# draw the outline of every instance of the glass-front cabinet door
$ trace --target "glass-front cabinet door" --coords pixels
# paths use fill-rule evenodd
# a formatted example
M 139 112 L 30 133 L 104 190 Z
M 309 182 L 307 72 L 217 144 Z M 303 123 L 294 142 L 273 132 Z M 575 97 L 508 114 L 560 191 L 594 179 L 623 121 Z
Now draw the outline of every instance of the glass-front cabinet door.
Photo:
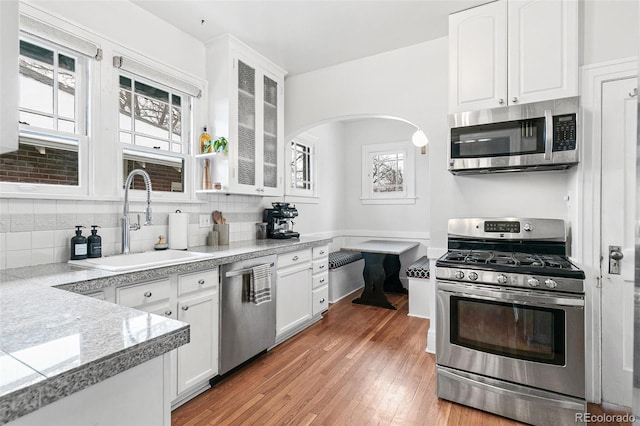
M 263 78 L 264 82 L 263 121 L 263 154 L 264 158 L 263 165 L 263 185 L 268 188 L 277 188 L 278 184 L 278 108 L 278 83 L 265 75 Z
M 237 146 L 237 155 L 238 183 L 244 185 L 256 186 L 256 138 L 257 134 L 256 129 L 256 70 L 243 62 L 239 60 L 237 69 L 238 71 L 238 113 Z
M 282 153 L 280 82 L 268 75 L 258 67 L 254 67 L 241 59 L 237 59 L 237 69 L 237 186 L 236 190 L 243 193 L 261 195 L 281 195 L 283 190 L 280 161 Z

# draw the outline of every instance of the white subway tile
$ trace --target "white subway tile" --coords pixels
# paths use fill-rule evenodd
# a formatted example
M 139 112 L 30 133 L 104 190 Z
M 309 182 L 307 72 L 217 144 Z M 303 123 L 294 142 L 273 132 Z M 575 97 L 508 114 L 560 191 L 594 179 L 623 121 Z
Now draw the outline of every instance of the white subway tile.
M 12 215 L 16 214 L 18 215 L 23 214 L 27 214 L 34 215 L 34 201 L 32 200 L 14 199 L 9 201 L 9 213 Z
M 12 251 L 31 250 L 31 232 L 11 232 L 6 234 L 6 242 L 7 252 Z
M 0 233 L 0 252 L 5 252 L 6 250 L 6 233 Z
M 70 258 L 70 248 L 68 247 L 55 247 L 53 250 L 54 262 L 63 263 L 67 262 Z
M 6 253 L 4 252 L 0 252 L 0 270 L 3 270 L 7 269 L 6 257 Z
M 55 231 L 35 231 L 31 233 L 31 239 L 32 237 L 31 244 L 32 250 L 44 248 L 52 248 L 56 246 L 55 241 Z
M 56 204 L 56 213 L 58 214 L 62 214 L 71 213 L 76 214 L 78 211 L 78 204 L 76 201 L 66 200 L 58 200 Z
M 54 230 L 54 247 L 64 247 L 68 249 L 70 246 L 70 239 L 75 235 L 73 231 L 65 230 Z
M 6 268 L 14 268 L 19 267 L 30 266 L 31 262 L 31 250 L 18 250 L 14 251 L 6 251 Z
M 54 248 L 43 248 L 41 249 L 35 249 L 31 251 L 31 265 L 45 264 L 54 262 Z

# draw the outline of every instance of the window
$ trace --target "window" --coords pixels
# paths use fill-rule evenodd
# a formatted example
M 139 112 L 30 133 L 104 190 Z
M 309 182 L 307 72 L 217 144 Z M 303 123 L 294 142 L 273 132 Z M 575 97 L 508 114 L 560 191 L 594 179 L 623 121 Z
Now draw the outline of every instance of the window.
M 315 197 L 317 193 L 316 182 L 316 169 L 315 165 L 316 159 L 316 138 L 308 134 L 302 134 L 291 141 L 289 145 L 289 168 L 287 172 L 287 182 L 286 195 L 292 195 L 306 197 Z
M 77 191 L 81 184 L 80 171 L 80 162 L 87 149 L 86 112 L 87 96 L 86 79 L 88 62 L 86 57 L 52 43 L 22 34 L 20 38 L 19 51 L 19 116 L 20 122 L 19 147 L 17 151 L 0 155 L 0 181 L 22 184 L 40 184 L 67 187 L 71 191 Z M 55 192 L 66 192 L 63 188 Z
M 362 168 L 363 172 L 362 183 L 362 204 L 406 204 L 415 202 L 414 163 L 414 147 L 410 141 L 395 143 L 368 145 L 362 146 Z
M 185 192 L 185 160 L 188 149 L 188 132 L 183 131 L 190 127 L 190 112 L 191 96 L 181 93 L 157 83 L 152 83 L 131 75 L 120 73 L 119 78 L 119 139 L 122 145 L 123 173 L 123 183 L 130 172 L 137 167 L 146 170 L 153 183 L 153 190 L 167 192 Z M 142 180 L 138 182 L 134 179 L 133 189 L 137 189 L 141 185 L 144 190 Z

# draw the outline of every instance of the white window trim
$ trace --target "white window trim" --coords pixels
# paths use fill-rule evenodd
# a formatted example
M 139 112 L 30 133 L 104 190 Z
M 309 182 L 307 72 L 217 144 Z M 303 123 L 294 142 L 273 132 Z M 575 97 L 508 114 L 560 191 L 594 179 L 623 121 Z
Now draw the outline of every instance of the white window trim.
M 20 124 L 19 129 L 19 143 L 24 143 L 35 146 L 40 145 L 54 148 L 64 146 L 64 139 L 70 139 L 77 140 L 78 164 L 78 186 L 47 184 L 43 183 L 9 182 L 0 181 L 0 191 L 3 196 L 19 196 L 23 195 L 53 197 L 57 196 L 70 197 L 86 197 L 89 193 L 89 167 L 90 149 L 88 106 L 91 95 L 90 74 L 91 61 L 72 53 L 78 52 L 74 45 L 70 47 L 38 37 L 37 31 L 32 28 L 27 31 L 20 27 L 20 39 L 46 47 L 52 47 L 76 58 L 76 75 L 82 77 L 78 79 L 76 90 L 80 93 L 75 106 L 76 125 L 78 126 L 78 132 L 73 134 L 56 130 L 37 128 L 39 127 Z M 45 25 L 44 28 L 54 28 Z M 21 21 L 25 16 L 21 14 Z M 37 141 L 42 141 L 41 145 Z
M 285 193 L 286 201 L 304 203 L 319 203 L 318 182 L 318 146 L 317 142 L 318 138 L 308 133 L 303 133 L 291 139 L 292 141 L 307 146 L 311 148 L 311 190 L 305 190 L 292 187 L 293 180 L 291 174 L 291 143 L 286 143 L 285 164 L 285 174 L 286 178 L 285 187 Z
M 361 188 L 361 204 L 415 204 L 416 197 L 415 194 L 415 146 L 409 141 L 364 145 L 362 147 L 362 165 Z M 400 195 L 396 193 L 374 193 L 370 179 L 371 171 L 371 156 L 377 153 L 383 153 L 385 152 L 403 152 L 405 158 L 404 177 L 405 191 Z

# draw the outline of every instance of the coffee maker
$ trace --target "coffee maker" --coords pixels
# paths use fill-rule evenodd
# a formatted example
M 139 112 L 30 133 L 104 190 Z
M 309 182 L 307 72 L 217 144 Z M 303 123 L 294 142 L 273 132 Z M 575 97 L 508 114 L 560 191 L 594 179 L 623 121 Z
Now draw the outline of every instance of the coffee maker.
M 295 223 L 292 219 L 298 216 L 298 212 L 296 208 L 288 203 L 280 202 L 271 203 L 273 208 L 265 209 L 263 213 L 263 221 L 267 223 L 267 237 L 270 238 L 279 239 L 298 238 L 300 234 L 293 231 L 293 226 Z

